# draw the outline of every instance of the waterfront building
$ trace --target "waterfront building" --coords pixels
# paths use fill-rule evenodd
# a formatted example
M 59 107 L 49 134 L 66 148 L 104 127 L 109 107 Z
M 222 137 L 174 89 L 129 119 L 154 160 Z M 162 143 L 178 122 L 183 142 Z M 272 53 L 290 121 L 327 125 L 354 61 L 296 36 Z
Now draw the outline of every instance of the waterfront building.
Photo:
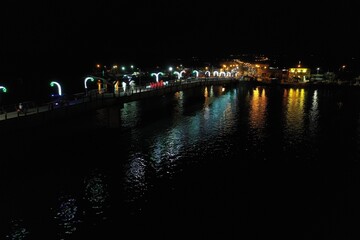
M 311 74 L 311 69 L 306 67 L 301 66 L 301 62 L 296 66 L 298 67 L 289 68 L 288 74 L 288 81 L 293 82 L 307 82 L 310 80 Z

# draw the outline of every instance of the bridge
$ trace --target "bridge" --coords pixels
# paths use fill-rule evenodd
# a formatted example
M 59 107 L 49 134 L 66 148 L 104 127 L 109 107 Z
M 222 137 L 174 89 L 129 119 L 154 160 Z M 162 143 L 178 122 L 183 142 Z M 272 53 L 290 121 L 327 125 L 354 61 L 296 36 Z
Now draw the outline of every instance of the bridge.
M 165 94 L 172 93 L 199 86 L 210 85 L 218 85 L 234 83 L 240 81 L 236 78 L 217 78 L 198 78 L 187 81 L 183 80 L 179 82 L 173 82 L 169 84 L 158 87 L 151 88 L 147 87 L 135 87 L 126 91 L 110 92 L 98 92 L 97 90 L 93 90 L 83 93 L 74 94 L 66 98 L 58 98 L 57 100 L 42 104 L 43 105 L 36 105 L 31 102 L 27 102 L 23 103 L 23 109 L 20 111 L 16 105 L 7 106 L 7 107 L 0 110 L 0 128 L 6 129 L 13 126 L 18 127 L 28 127 L 41 125 L 49 121 L 58 120 L 82 114 L 86 112 L 108 107 L 113 106 L 123 106 L 124 103 L 139 100 L 156 96 L 161 96 Z

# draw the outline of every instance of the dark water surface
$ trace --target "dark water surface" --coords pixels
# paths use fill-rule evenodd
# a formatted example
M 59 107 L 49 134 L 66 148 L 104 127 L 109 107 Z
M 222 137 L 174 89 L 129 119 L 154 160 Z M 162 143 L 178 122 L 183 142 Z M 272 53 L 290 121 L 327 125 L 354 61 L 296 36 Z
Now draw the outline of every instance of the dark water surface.
M 1 212 L 0 239 L 211 239 L 358 239 L 360 212 L 360 93 L 359 89 L 299 88 L 285 88 L 277 86 L 260 86 L 256 87 L 240 85 L 231 87 L 212 86 L 193 89 L 166 96 L 128 103 L 123 106 L 100 110 L 77 119 L 66 120 L 43 127 L 5 133 L 1 137 Z

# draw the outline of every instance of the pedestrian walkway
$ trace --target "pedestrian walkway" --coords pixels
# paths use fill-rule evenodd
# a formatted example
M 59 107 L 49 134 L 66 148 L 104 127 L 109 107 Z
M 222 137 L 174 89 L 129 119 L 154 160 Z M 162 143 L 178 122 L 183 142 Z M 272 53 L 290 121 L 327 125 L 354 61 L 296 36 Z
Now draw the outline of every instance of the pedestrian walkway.
M 103 93 L 93 92 L 86 94 L 84 93 L 72 95 L 70 99 L 68 98 L 60 99 L 40 105 L 28 104 L 26 107 L 24 103 L 22 111 L 18 111 L 18 105 L 7 106 L 0 109 L 0 121 L 17 118 L 22 118 L 36 114 L 57 110 L 55 109 L 66 109 L 67 107 L 83 105 L 87 103 L 95 107 L 88 109 L 106 107 L 108 100 L 116 99 L 124 102 L 134 101 L 149 97 L 183 90 L 188 88 L 206 84 L 206 85 L 217 84 L 221 84 L 229 82 L 239 81 L 233 78 L 228 78 L 222 79 L 216 78 L 214 79 L 197 79 L 190 82 L 181 82 L 154 88 L 142 87 L 136 87 L 126 92 L 112 93 Z M 114 102 L 119 103 L 119 101 Z

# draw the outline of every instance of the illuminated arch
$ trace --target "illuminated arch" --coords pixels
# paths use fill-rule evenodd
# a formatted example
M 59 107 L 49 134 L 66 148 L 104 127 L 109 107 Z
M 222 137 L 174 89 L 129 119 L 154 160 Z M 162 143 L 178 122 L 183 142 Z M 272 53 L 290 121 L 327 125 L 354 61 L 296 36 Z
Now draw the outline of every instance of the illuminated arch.
M 211 75 L 210 71 L 206 71 L 205 74 L 206 76 L 208 73 L 208 77 L 210 77 L 210 73 Z
M 194 72 L 196 74 L 196 78 L 198 78 L 199 74 L 199 71 L 195 70 L 193 70 L 193 74 Z
M 213 71 L 213 76 L 218 76 L 219 74 L 219 72 L 217 71 Z
M 220 72 L 219 76 L 223 75 L 225 77 L 226 76 L 225 72 Z

